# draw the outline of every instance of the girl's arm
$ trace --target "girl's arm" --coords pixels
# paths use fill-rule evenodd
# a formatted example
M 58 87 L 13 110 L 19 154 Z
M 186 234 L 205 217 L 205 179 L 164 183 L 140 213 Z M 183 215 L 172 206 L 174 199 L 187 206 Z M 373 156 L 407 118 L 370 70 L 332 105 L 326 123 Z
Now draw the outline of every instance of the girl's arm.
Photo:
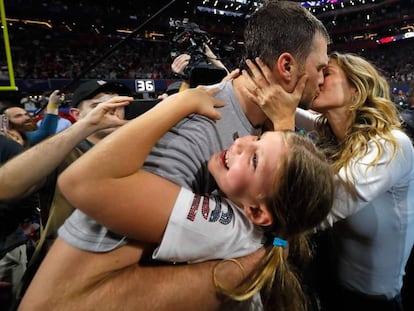
M 179 121 L 189 114 L 196 113 L 204 115 L 213 119 L 220 119 L 220 114 L 213 108 L 224 105 L 211 96 L 216 90 L 189 89 L 169 97 L 146 113 L 135 119 L 105 138 L 62 173 L 58 182 L 63 193 L 73 205 L 112 230 L 134 239 L 149 242 L 156 242 L 160 241 L 175 201 L 179 193 L 180 187 L 169 181 L 140 169 L 151 149 L 160 137 Z

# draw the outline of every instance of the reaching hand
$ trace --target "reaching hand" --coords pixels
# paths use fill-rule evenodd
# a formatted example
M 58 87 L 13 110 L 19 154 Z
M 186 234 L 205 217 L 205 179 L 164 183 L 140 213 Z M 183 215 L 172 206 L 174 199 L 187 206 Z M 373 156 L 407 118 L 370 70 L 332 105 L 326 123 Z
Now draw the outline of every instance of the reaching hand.
M 185 68 L 189 63 L 191 56 L 187 54 L 181 54 L 175 58 L 171 66 L 172 71 L 179 74 L 184 74 L 184 70 Z
M 185 90 L 185 91 L 170 96 L 163 101 L 168 101 L 172 100 L 177 101 L 176 105 L 188 105 L 189 111 L 191 113 L 196 113 L 207 117 L 213 120 L 217 120 L 221 118 L 221 114 L 219 112 L 216 108 L 219 107 L 223 107 L 225 103 L 217 99 L 213 96 L 220 90 L 216 88 L 209 88 L 202 86 L 198 86 L 198 87 Z
M 57 107 L 63 102 L 64 98 L 64 94 L 60 93 L 60 91 L 59 90 L 55 90 L 50 94 L 48 104 L 49 105 Z
M 247 60 L 246 63 L 252 72 L 251 76 L 245 71 L 242 72 L 246 77 L 250 86 L 243 90 L 246 97 L 258 105 L 272 122 L 275 130 L 294 129 L 294 117 L 296 109 L 302 96 L 303 91 L 305 87 L 307 76 L 303 75 L 298 81 L 292 93 L 287 92 L 283 87 L 276 83 L 270 69 L 258 58 L 255 58 L 257 65 L 255 65 L 251 60 Z
M 226 104 L 213 96 L 218 93 L 220 89 L 214 88 L 207 88 L 200 86 L 194 90 L 200 92 L 200 100 L 197 106 L 198 108 L 197 113 L 206 116 L 213 120 L 218 120 L 222 117 L 220 112 L 214 108 L 222 107 Z
M 235 69 L 229 73 L 223 78 L 221 82 L 226 82 L 238 77 L 240 75 L 240 71 L 239 69 Z
M 87 123 L 90 127 L 95 127 L 95 130 L 99 130 L 109 128 L 114 128 L 119 127 L 128 122 L 127 121 L 119 118 L 116 113 L 116 110 L 129 104 L 133 99 L 132 97 L 124 96 L 115 96 L 107 101 L 100 103 L 85 116 L 82 120 Z

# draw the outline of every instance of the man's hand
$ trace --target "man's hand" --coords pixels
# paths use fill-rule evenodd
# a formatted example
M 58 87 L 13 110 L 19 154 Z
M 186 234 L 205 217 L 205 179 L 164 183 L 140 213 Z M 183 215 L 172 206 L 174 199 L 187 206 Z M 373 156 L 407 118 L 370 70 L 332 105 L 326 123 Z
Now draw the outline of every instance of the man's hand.
M 250 76 L 245 70 L 243 74 L 249 82 L 249 87 L 242 90 L 249 99 L 257 104 L 271 121 L 273 124 L 274 130 L 285 130 L 287 129 L 294 130 L 294 116 L 303 92 L 308 77 L 304 74 L 298 81 L 295 88 L 291 94 L 282 88 L 279 84 L 275 82 L 272 72 L 259 58 L 255 59 L 257 66 L 250 60 L 245 61 L 252 73 Z
M 129 104 L 133 99 L 132 97 L 124 96 L 115 96 L 105 102 L 99 104 L 93 109 L 82 119 L 77 122 L 84 122 L 95 131 L 108 128 L 116 128 L 124 125 L 127 121 L 119 118 L 116 113 L 116 110 Z
M 61 103 L 63 102 L 64 98 L 64 94 L 60 93 L 60 91 L 59 90 L 55 90 L 50 94 L 47 106 L 46 107 L 46 113 L 53 114 L 58 114 L 58 109 Z
M 58 106 L 57 107 L 63 102 L 64 98 L 64 94 L 60 93 L 60 91 L 58 90 L 56 90 L 52 92 L 49 97 L 48 105 L 54 106 Z
M 255 269 L 259 264 L 261 260 L 265 257 L 266 251 L 263 247 L 251 254 L 246 256 L 237 258 L 237 259 L 218 261 L 213 270 L 213 276 L 215 279 L 214 281 L 220 284 L 223 288 L 228 289 L 234 288 L 241 283 L 246 276 L 255 270 Z M 234 263 L 238 262 L 238 264 Z

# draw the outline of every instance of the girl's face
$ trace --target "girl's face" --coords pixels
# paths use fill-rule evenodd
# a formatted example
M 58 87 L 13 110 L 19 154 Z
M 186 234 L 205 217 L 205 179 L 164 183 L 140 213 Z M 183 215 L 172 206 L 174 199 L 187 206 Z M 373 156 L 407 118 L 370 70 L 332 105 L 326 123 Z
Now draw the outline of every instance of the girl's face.
M 320 93 L 314 100 L 310 108 L 318 112 L 323 113 L 333 109 L 346 107 L 352 103 L 352 97 L 355 93 L 355 88 L 350 85 L 344 71 L 340 68 L 336 61 L 336 60 L 331 59 L 328 64 L 328 65 L 324 70 L 324 83 L 320 89 Z
M 283 164 L 289 148 L 286 143 L 282 132 L 266 132 L 261 137 L 255 136 L 247 136 L 237 139 L 229 149 L 217 154 L 213 155 L 209 162 L 208 166 L 209 170 L 215 179 L 220 189 L 232 200 L 238 204 L 245 206 L 258 204 L 260 196 L 273 192 L 273 188 L 280 168 Z

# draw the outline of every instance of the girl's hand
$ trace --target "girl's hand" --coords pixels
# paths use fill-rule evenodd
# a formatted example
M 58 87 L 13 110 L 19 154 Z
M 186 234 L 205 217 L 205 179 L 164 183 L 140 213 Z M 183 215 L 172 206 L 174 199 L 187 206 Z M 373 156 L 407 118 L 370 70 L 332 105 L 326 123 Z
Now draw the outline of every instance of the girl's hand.
M 292 93 L 287 92 L 279 84 L 275 82 L 272 72 L 259 58 L 255 58 L 256 66 L 251 60 L 247 60 L 246 63 L 252 72 L 250 76 L 245 70 L 243 74 L 251 85 L 243 90 L 246 97 L 257 104 L 271 121 L 273 124 L 275 130 L 294 129 L 294 117 L 296 109 L 302 96 L 303 91 L 305 87 L 307 76 L 303 75 L 298 81 L 294 90 Z
M 221 113 L 215 108 L 222 107 L 226 104 L 213 96 L 219 92 L 219 88 L 209 88 L 200 86 L 193 89 L 189 89 L 186 91 L 190 91 L 195 94 L 193 100 L 195 103 L 195 109 L 197 109 L 193 112 L 205 116 L 213 120 L 218 120 L 222 118 Z
M 232 71 L 223 78 L 221 82 L 226 82 L 236 78 L 239 76 L 240 76 L 240 71 L 239 69 L 235 69 Z
M 221 114 L 214 108 L 222 107 L 226 104 L 213 96 L 218 93 L 219 89 L 215 88 L 208 88 L 203 86 L 199 86 L 196 88 L 192 88 L 168 97 L 164 102 L 168 101 L 172 104 L 174 104 L 170 101 L 175 101 L 174 105 L 181 106 L 181 108 L 185 108 L 188 114 L 194 113 L 202 115 L 207 117 L 213 120 L 221 119 Z

